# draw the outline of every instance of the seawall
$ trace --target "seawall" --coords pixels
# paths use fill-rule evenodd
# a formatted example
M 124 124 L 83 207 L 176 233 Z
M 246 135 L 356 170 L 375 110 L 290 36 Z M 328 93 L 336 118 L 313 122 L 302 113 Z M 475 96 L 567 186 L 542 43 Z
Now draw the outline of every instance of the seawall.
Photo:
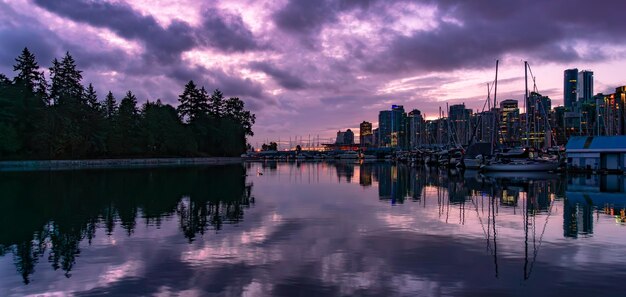
M 143 168 L 152 167 L 175 166 L 206 165 L 217 165 L 241 163 L 242 159 L 238 157 L 212 157 L 208 158 L 155 158 L 133 159 L 100 159 L 78 160 L 40 160 L 18 161 L 0 161 L 0 171 L 17 171 L 40 170 L 64 170 L 87 169 L 124 168 Z

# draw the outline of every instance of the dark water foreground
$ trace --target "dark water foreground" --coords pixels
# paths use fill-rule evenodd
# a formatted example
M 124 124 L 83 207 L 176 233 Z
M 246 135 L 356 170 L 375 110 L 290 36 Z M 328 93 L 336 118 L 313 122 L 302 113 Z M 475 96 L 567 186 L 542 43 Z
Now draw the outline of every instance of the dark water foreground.
M 546 174 L 533 175 L 485 176 L 470 172 L 463 174 L 412 168 L 384 163 L 250 163 L 243 165 L 179 168 L 0 173 L 0 296 L 47 295 L 58 296 L 127 295 L 236 296 L 618 296 L 624 294 L 623 282 L 626 277 L 626 232 L 624 208 L 626 201 L 623 176 L 598 176 L 564 177 Z

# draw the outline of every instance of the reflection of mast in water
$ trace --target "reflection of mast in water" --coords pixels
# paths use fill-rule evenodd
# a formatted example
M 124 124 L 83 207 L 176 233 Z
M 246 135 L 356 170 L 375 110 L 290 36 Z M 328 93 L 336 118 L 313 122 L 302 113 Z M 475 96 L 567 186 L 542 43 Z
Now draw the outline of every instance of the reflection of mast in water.
M 496 216 L 495 199 L 495 196 L 492 188 L 491 192 L 490 203 L 491 227 L 492 225 L 493 231 L 493 251 L 494 261 L 495 273 L 495 277 L 498 278 L 498 271 L 497 252 L 497 242 L 496 238 L 497 234 L 496 229 L 496 224 L 495 220 Z
M 534 199 L 529 199 L 527 191 L 525 196 L 526 204 L 525 202 L 524 220 L 525 242 L 525 249 L 524 280 L 528 280 L 535 264 L 540 246 L 541 246 L 543 237 L 550 217 L 553 205 L 554 204 L 552 200 L 548 198 L 549 204 L 547 215 L 540 236 L 538 244 L 536 238 L 536 213 L 543 208 L 543 201 Z M 529 246 L 529 227 L 532 223 L 532 240 L 533 250 L 532 260 L 529 264 L 528 254 Z M 539 182 L 534 183 L 534 187 L 544 186 L 549 187 L 550 183 Z M 540 194 L 542 190 L 547 190 L 545 189 L 539 189 Z M 528 218 L 532 216 L 532 222 Z M 533 186 L 532 182 L 530 186 Z
M 485 230 L 484 224 L 479 212 L 478 208 L 478 204 L 472 198 L 471 200 L 474 206 L 477 216 L 482 228 L 486 238 L 486 249 L 492 253 L 494 261 L 495 277 L 498 279 L 499 275 L 497 253 L 497 239 L 496 222 L 495 220 L 497 211 L 496 208 L 496 198 L 493 187 L 490 190 L 489 199 L 489 203 L 487 208 L 488 212 L 487 223 L 487 230 Z M 483 202 L 485 197 L 481 196 L 481 211 L 484 215 L 484 206 Z M 493 231 L 493 237 L 491 236 Z

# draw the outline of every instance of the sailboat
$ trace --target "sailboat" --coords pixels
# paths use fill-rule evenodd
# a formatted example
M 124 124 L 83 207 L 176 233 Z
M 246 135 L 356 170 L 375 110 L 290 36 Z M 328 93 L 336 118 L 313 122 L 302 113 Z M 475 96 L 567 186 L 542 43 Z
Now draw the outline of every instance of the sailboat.
M 499 62 L 497 59 L 496 64 L 496 75 L 494 83 L 492 84 L 487 83 L 487 98 L 483 106 L 482 112 L 475 127 L 472 132 L 467 150 L 463 155 L 461 159 L 460 166 L 471 170 L 480 169 L 484 165 L 487 156 L 493 155 L 493 142 L 473 142 L 477 137 L 477 132 L 482 123 L 486 106 L 488 111 L 492 111 L 491 106 L 491 87 L 495 86 L 497 91 L 497 84 L 498 66 Z M 494 103 L 495 105 L 495 98 Z
M 517 172 L 524 171 L 553 171 L 558 169 L 559 165 L 558 160 L 536 158 L 536 156 L 530 156 L 526 154 L 523 154 L 517 157 L 511 154 L 507 155 L 498 155 L 491 161 L 481 166 L 481 170 L 486 171 L 513 171 Z M 525 97 L 526 106 L 528 107 L 528 71 L 529 67 L 528 62 L 525 61 L 525 80 L 526 84 Z M 496 132 L 497 122 L 494 116 L 494 124 L 492 130 L 492 153 L 493 151 L 493 144 L 495 143 L 496 137 L 495 130 Z M 528 123 L 530 120 L 530 116 L 527 110 L 526 113 L 527 121 L 526 130 L 527 145 L 530 134 Z M 497 76 L 497 62 L 496 65 L 496 78 L 494 94 L 494 106 L 496 106 Z M 537 108 L 533 108 L 533 119 L 534 117 L 534 112 L 536 112 Z M 544 128 L 547 130 L 547 124 Z M 546 111 L 542 107 L 541 110 Z M 524 148 L 522 149 L 526 150 L 529 148 Z M 536 84 L 534 88 L 536 89 Z

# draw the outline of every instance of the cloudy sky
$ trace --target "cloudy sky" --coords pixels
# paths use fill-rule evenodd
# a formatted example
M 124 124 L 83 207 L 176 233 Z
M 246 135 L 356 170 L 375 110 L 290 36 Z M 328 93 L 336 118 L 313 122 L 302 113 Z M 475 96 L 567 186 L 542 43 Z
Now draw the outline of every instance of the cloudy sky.
M 160 98 L 175 105 L 184 84 L 191 79 L 210 89 L 220 88 L 227 96 L 239 96 L 257 116 L 253 144 L 269 139 L 286 140 L 290 137 L 331 137 L 338 129 L 357 128 L 360 121 L 367 120 L 376 123 L 378 111 L 389 108 L 391 104 L 403 104 L 406 109 L 420 108 L 429 118 L 435 117 L 440 106 L 464 102 L 470 108 L 481 109 L 487 92 L 486 83 L 493 80 L 495 60 L 501 60 L 498 99 L 523 97 L 523 61 L 528 60 L 536 77 L 538 91 L 553 98 L 553 105 L 562 103 L 562 74 L 568 68 L 590 69 L 595 72 L 595 92 L 612 92 L 616 86 L 625 85 L 626 27 L 626 2 L 618 0 L 596 1 L 573 0 L 533 1 L 442 0 L 396 1 L 358 0 L 290 0 L 274 1 L 252 0 L 206 1 L 178 0 L 90 1 L 86 0 L 0 0 L 0 72 L 12 76 L 12 63 L 25 45 L 35 53 L 41 66 L 48 67 L 52 59 L 69 50 L 84 73 L 85 83 L 93 82 L 101 96 L 110 89 L 120 98 L 126 90 L 133 90 L 142 101 Z

